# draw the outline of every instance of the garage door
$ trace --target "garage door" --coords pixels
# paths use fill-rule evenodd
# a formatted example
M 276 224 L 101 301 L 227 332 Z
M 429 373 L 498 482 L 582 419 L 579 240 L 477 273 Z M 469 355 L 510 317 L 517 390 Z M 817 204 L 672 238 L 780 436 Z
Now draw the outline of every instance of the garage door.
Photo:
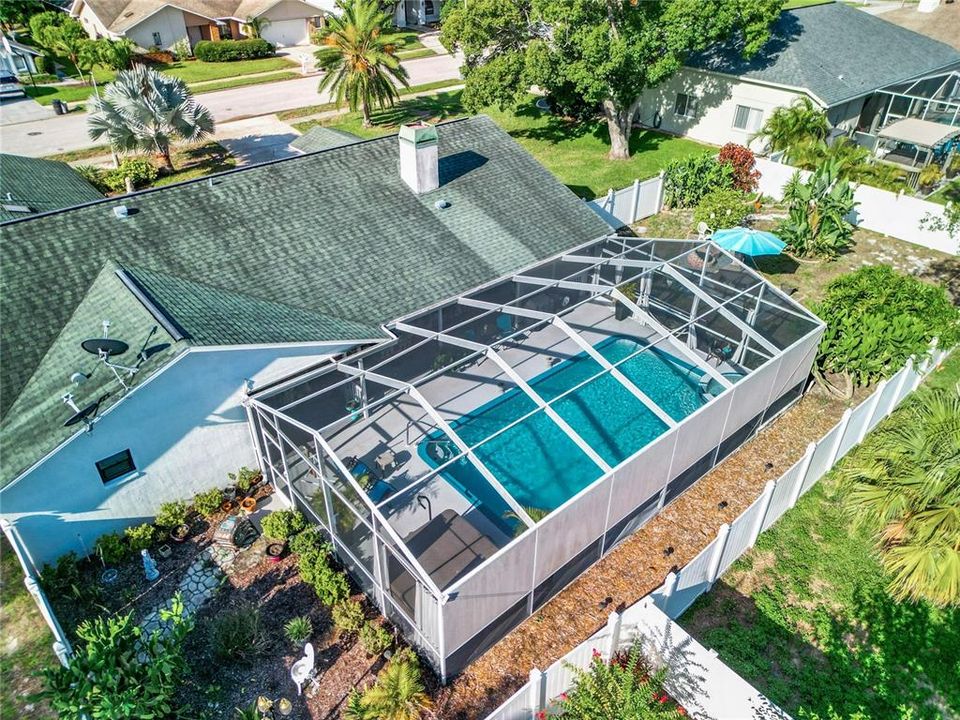
M 305 19 L 295 19 L 291 20 L 281 20 L 272 22 L 261 31 L 262 38 L 279 47 L 284 47 L 309 43 L 309 37 L 307 29 L 307 23 Z

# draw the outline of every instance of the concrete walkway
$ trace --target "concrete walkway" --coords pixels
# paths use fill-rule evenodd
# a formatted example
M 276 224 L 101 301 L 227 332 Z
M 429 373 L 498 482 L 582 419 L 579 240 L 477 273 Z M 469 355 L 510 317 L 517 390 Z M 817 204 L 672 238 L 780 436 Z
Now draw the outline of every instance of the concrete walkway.
M 445 55 L 449 54 L 445 47 L 439 42 L 439 31 L 431 31 L 419 35 L 418 38 L 425 48 L 432 50 L 439 55 Z
M 288 144 L 298 137 L 299 133 L 289 125 L 281 121 L 274 115 L 269 115 L 220 124 L 213 138 L 232 154 L 240 166 L 261 163 L 293 156 L 297 154 Z

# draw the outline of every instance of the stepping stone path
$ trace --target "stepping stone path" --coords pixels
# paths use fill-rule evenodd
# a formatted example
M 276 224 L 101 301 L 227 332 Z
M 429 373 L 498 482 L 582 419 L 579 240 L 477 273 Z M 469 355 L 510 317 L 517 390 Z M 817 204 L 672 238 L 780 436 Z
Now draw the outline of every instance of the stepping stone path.
M 243 564 L 247 567 L 259 560 L 259 555 L 256 551 L 257 542 L 250 547 L 241 551 L 215 546 L 209 546 L 202 551 L 187 570 L 176 591 L 181 594 L 187 615 L 193 615 L 217 590 L 234 568 L 239 556 L 247 556 Z M 160 606 L 146 615 L 140 625 L 147 634 L 164 627 L 160 617 Z M 163 608 L 169 608 L 171 604 L 170 599 L 164 603 Z

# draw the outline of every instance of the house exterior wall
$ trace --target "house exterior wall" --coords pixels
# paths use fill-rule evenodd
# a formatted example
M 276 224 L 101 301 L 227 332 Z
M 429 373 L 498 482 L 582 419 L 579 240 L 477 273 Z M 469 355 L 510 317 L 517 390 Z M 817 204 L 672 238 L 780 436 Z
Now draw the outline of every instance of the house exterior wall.
M 845 129 L 855 129 L 857 125 L 867 97 L 865 96 L 847 102 L 827 109 L 827 118 L 831 127 L 842 127 Z
M 321 14 L 322 10 L 319 8 L 297 0 L 283 0 L 270 8 L 260 16 L 273 22 L 278 21 L 296 19 L 305 19 Z
M 161 49 L 169 49 L 180 40 L 188 37 L 183 11 L 172 7 L 165 7 L 140 23 L 126 30 L 125 35 L 135 43 L 139 48 L 147 49 L 156 45 Z M 153 33 L 160 33 L 160 44 L 154 42 Z
M 246 377 L 261 384 L 310 365 L 330 354 L 346 351 L 351 345 L 323 345 L 203 351 L 191 350 L 102 416 L 92 431 L 76 437 L 15 482 L 0 491 L 0 514 L 15 524 L 36 566 L 52 561 L 69 550 L 84 556 L 100 535 L 151 520 L 161 502 L 188 498 L 199 491 L 227 484 L 226 474 L 244 465 L 254 467 L 258 465 L 242 400 Z M 95 462 L 129 448 L 138 472 L 103 484 L 96 469 Z
M 92 39 L 109 36 L 108 30 L 92 11 L 89 6 L 84 3 L 76 16 L 79 21 Z
M 642 98 L 638 118 L 644 125 L 653 126 L 656 112 L 662 118 L 660 129 L 675 134 L 687 136 L 699 141 L 716 145 L 732 142 L 748 145 L 754 132 L 733 127 L 737 104 L 762 110 L 761 124 L 775 108 L 788 105 L 803 93 L 770 87 L 728 76 L 687 68 L 682 69 L 658 87 L 645 89 Z M 697 98 L 697 107 L 693 118 L 681 116 L 673 112 L 678 92 Z M 754 140 L 755 150 L 760 143 Z

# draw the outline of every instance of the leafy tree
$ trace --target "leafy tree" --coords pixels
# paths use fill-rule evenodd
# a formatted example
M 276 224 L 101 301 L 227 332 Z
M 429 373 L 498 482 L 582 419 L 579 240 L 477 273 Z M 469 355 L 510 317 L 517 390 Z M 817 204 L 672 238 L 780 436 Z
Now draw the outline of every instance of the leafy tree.
M 99 98 L 92 100 L 88 128 L 92 140 L 106 139 L 114 150 L 120 152 L 154 152 L 167 171 L 174 171 L 171 155 L 171 143 L 176 140 L 191 142 L 202 140 L 214 131 L 214 120 L 209 111 L 195 101 L 182 79 L 162 74 L 143 65 L 139 65 L 130 70 L 120 72 Z
M 51 11 L 33 16 L 30 20 L 31 33 L 35 41 L 45 48 L 56 54 L 67 58 L 76 69 L 81 81 L 86 82 L 81 66 L 93 58 L 89 49 L 92 43 L 83 27 L 78 21 L 64 13 Z
M 869 452 L 858 453 L 853 463 L 844 467 L 843 476 L 847 483 L 846 504 L 855 522 L 876 529 L 881 562 L 891 577 L 890 590 L 897 599 L 930 602 L 936 605 L 960 605 L 960 387 L 952 391 L 940 390 L 918 394 L 888 422 L 876 431 L 869 440 Z
M 352 112 L 361 107 L 364 127 L 371 127 L 371 106 L 375 104 L 380 107 L 392 106 L 398 97 L 397 83 L 409 87 L 408 75 L 396 54 L 397 41 L 389 36 L 393 17 L 381 10 L 379 3 L 374 0 L 348 0 L 342 7 L 342 15 L 329 17 L 326 27 L 319 33 L 320 48 L 315 55 L 319 65 L 328 71 L 318 86 L 318 92 L 330 90 L 337 105 L 347 103 Z
M 856 206 L 853 190 L 848 182 L 839 178 L 839 169 L 836 163 L 830 162 L 821 166 L 804 182 L 798 170 L 784 189 L 784 200 L 788 206 L 788 217 L 779 224 L 777 231 L 793 253 L 800 257 L 835 258 L 851 244 L 854 227 L 846 218 Z
M 951 347 L 960 340 L 960 310 L 954 307 L 943 288 L 923 282 L 909 275 L 898 273 L 888 266 L 867 266 L 855 272 L 840 276 L 827 286 L 824 299 L 812 308 L 827 325 L 819 349 L 815 372 L 826 387 L 845 397 L 850 397 L 854 386 L 868 384 L 890 376 L 902 367 L 911 356 L 924 356 L 933 337 L 937 337 L 942 347 Z M 826 383 L 825 374 L 832 374 L 840 377 L 844 384 L 843 390 Z
M 791 105 L 778 107 L 768 118 L 755 138 L 764 140 L 769 152 L 785 151 L 787 162 L 792 162 L 792 150 L 803 143 L 821 141 L 826 139 L 829 129 L 829 125 L 825 113 L 806 96 L 802 96 L 795 99 Z
M 768 40 L 770 24 L 779 16 L 782 0 L 534 0 L 451 0 L 444 4 L 441 40 L 446 47 L 464 52 L 465 107 L 475 111 L 494 102 L 504 108 L 524 98 L 531 84 L 566 99 L 578 95 L 586 105 L 603 110 L 611 140 L 610 158 L 628 158 L 631 129 L 639 111 L 643 89 L 658 85 L 675 73 L 692 53 L 735 36 L 745 57 L 757 53 Z
M 361 703 L 371 711 L 371 717 L 381 720 L 418 720 L 423 712 L 431 708 L 432 703 L 426 694 L 418 664 L 402 658 L 395 658 L 386 665 L 379 675 L 375 684 L 364 692 Z
M 168 631 L 156 630 L 147 636 L 133 621 L 132 615 L 101 617 L 79 624 L 76 633 L 78 638 L 68 667 L 49 668 L 44 670 L 45 688 L 41 694 L 63 720 L 143 720 L 172 716 L 176 711 L 174 696 L 184 679 L 187 669 L 183 654 L 183 641 L 194 625 L 186 612 L 181 597 L 176 594 L 169 609 L 162 609 L 160 615 Z
M 16 27 L 25 26 L 28 24 L 31 17 L 43 11 L 43 5 L 37 0 L 0 0 L 0 25 L 6 30 L 10 30 Z
M 115 70 L 125 70 L 131 67 L 133 57 L 136 53 L 136 44 L 128 38 L 122 38 L 115 40 L 111 40 L 104 38 L 97 41 L 98 49 L 99 62 Z

